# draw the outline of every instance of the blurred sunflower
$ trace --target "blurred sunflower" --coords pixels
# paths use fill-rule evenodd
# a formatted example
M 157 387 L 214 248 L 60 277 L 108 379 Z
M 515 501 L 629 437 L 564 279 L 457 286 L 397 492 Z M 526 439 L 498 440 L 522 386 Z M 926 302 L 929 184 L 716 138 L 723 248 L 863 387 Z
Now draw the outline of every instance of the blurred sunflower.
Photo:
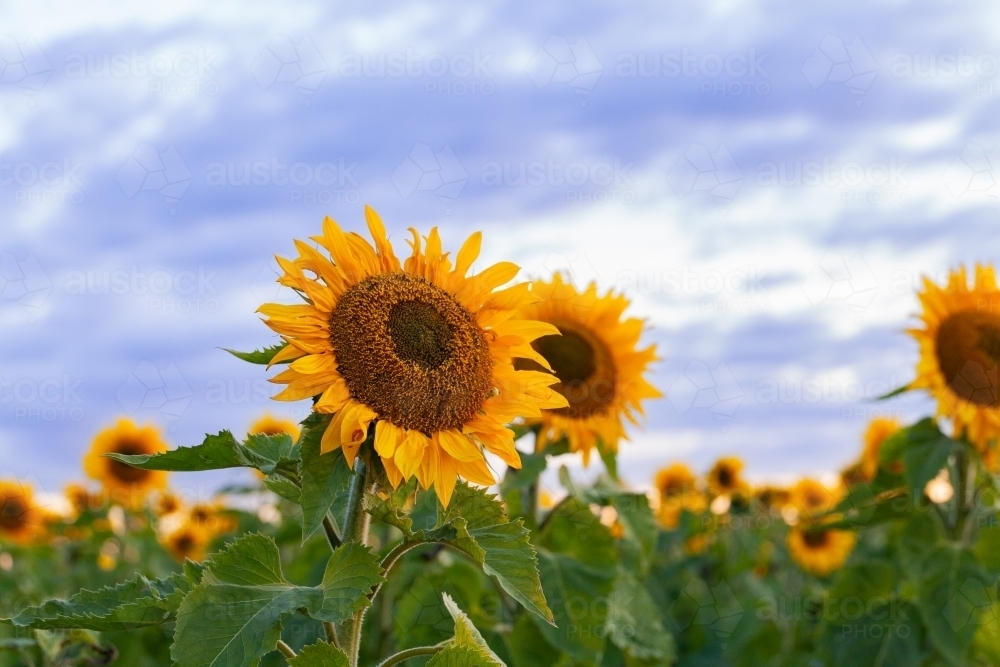
M 180 497 L 172 491 L 168 490 L 163 490 L 156 494 L 151 504 L 151 508 L 154 514 L 161 517 L 179 512 L 183 507 L 183 503 Z
M 293 441 L 297 440 L 299 436 L 299 426 L 290 420 L 275 417 L 269 414 L 265 414 L 252 424 L 248 433 L 252 435 L 256 434 L 271 435 L 277 435 L 286 433 L 292 437 Z
M 883 444 L 887 439 L 900 430 L 902 426 L 898 420 L 889 418 L 875 418 L 869 424 L 863 437 L 864 445 L 859 464 L 859 474 L 864 481 L 872 481 L 878 472 L 880 451 Z
M 481 233 L 472 234 L 451 263 L 435 227 L 424 240 L 412 228 L 411 255 L 401 264 L 389 243 L 383 223 L 369 206 L 364 210 L 374 247 L 356 233 L 345 234 L 332 219 L 325 218 L 322 236 L 312 238 L 328 252 L 333 261 L 306 243 L 295 241 L 299 256 L 295 260 L 277 259 L 284 272 L 279 282 L 298 291 L 307 303 L 297 305 L 265 304 L 259 309 L 267 324 L 289 344 L 272 361 L 292 363 L 271 381 L 288 386 L 274 398 L 289 401 L 318 397 L 313 410 L 334 415 L 320 442 L 323 453 L 341 448 L 350 466 L 374 424 L 374 446 L 393 486 L 415 476 L 425 490 L 433 487 L 442 504 L 448 505 L 458 476 L 488 486 L 495 481 L 484 456 L 483 447 L 514 467 L 521 467 L 511 431 L 504 425 L 518 417 L 539 417 L 540 409 L 565 407 L 566 399 L 549 387 L 557 380 L 545 372 L 514 370 L 513 357 L 524 357 L 548 365 L 529 343 L 541 336 L 558 333 L 552 325 L 513 317 L 516 310 L 536 300 L 526 283 L 494 291 L 515 277 L 519 267 L 508 262 L 498 263 L 471 277 L 466 274 L 480 252 Z
M 682 512 L 687 511 L 693 514 L 700 514 L 708 510 L 708 502 L 704 494 L 698 491 L 690 490 L 663 497 L 661 499 L 657 515 L 661 526 L 667 529 L 673 529 L 678 526 Z
M 707 475 L 707 487 L 714 496 L 729 495 L 748 492 L 749 486 L 742 476 L 744 464 L 738 457 L 723 457 L 717 461 Z
M 532 291 L 542 299 L 520 311 L 523 317 L 548 323 L 560 334 L 539 337 L 531 345 L 545 361 L 542 365 L 528 361 L 517 361 L 515 367 L 538 370 L 550 367 L 559 382 L 553 387 L 568 400 L 568 406 L 544 411 L 540 419 L 528 421 L 540 425 L 538 449 L 566 437 L 571 451 L 583 453 L 584 465 L 588 464 L 591 451 L 596 445 L 608 451 L 617 451 L 619 439 L 626 438 L 623 419 L 635 424 L 643 412 L 641 400 L 663 396 L 643 376 L 649 364 L 656 359 L 655 346 L 637 349 L 639 339 L 643 331 L 643 321 L 635 318 L 623 319 L 622 314 L 629 304 L 625 297 L 611 293 L 599 297 L 596 285 L 592 284 L 582 293 L 556 274 L 550 282 L 540 281 L 532 283 Z
M 924 291 L 917 294 L 924 309 L 920 317 L 925 328 L 908 330 L 919 343 L 920 359 L 916 367 L 917 376 L 909 387 L 926 389 L 937 401 L 937 416 L 953 419 L 957 435 L 963 433 L 982 451 L 1000 435 L 1000 381 L 998 375 L 1000 360 L 1000 295 L 993 267 L 977 265 L 971 287 L 965 266 L 950 273 L 947 285 L 941 288 L 926 277 L 923 282 Z
M 27 545 L 35 542 L 45 533 L 45 512 L 36 503 L 32 487 L 20 481 L 0 480 L 0 540 L 22 545 Z
M 202 561 L 206 556 L 208 547 L 213 539 L 212 534 L 193 523 L 185 522 L 162 537 L 161 544 L 176 560 L 182 562 L 188 559 L 195 561 Z
M 779 511 L 789 504 L 790 497 L 790 493 L 787 488 L 770 485 L 766 485 L 755 489 L 754 496 L 763 507 L 769 510 L 773 509 Z
M 209 503 L 198 503 L 190 507 L 187 512 L 188 522 L 200 528 L 212 536 L 230 532 L 238 527 L 238 523 L 232 516 L 225 513 L 225 508 L 220 502 L 211 502 Z
M 156 428 L 150 425 L 140 427 L 127 419 L 120 419 L 115 425 L 98 433 L 84 459 L 84 468 L 88 476 L 102 483 L 105 492 L 112 502 L 134 510 L 140 509 L 151 491 L 166 488 L 168 473 L 160 471 L 146 471 L 103 456 L 110 453 L 130 455 L 151 455 L 166 451 L 167 447 Z
M 821 577 L 841 568 L 848 558 L 856 543 L 856 535 L 849 531 L 806 526 L 790 529 L 787 539 L 787 544 L 793 560 L 805 570 Z
M 101 494 L 92 493 L 87 487 L 77 483 L 69 483 L 64 489 L 64 495 L 71 506 L 73 511 L 77 516 L 89 510 L 95 510 L 99 508 L 103 505 L 104 499 Z
M 665 498 L 693 490 L 697 480 L 695 473 L 686 464 L 676 462 L 656 472 L 654 483 L 662 498 Z
M 797 510 L 800 516 L 813 516 L 833 509 L 843 496 L 841 489 L 832 489 L 818 481 L 810 478 L 802 478 L 789 490 L 789 504 Z

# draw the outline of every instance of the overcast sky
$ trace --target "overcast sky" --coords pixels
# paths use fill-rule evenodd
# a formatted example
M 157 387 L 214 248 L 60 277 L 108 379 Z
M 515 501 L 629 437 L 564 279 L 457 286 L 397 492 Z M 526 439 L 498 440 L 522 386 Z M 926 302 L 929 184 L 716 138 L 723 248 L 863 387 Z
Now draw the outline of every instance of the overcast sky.
M 913 325 L 919 276 L 941 276 L 954 265 L 998 258 L 1000 6 L 983 2 L 592 2 L 559 8 L 541 3 L 428 3 L 220 2 L 3 4 L 0 17 L 0 475 L 29 478 L 50 491 L 80 474 L 79 458 L 95 432 L 122 414 L 162 425 L 172 445 L 194 445 L 206 431 L 243 431 L 265 410 L 300 418 L 307 407 L 273 403 L 265 370 L 232 359 L 220 347 L 250 349 L 273 341 L 253 310 L 263 301 L 288 297 L 276 288 L 273 253 L 288 254 L 330 214 L 346 229 L 363 230 L 363 204 L 375 206 L 401 249 L 407 228 L 437 225 L 451 250 L 475 229 L 485 232 L 481 266 L 511 258 L 529 278 L 567 269 L 580 284 L 593 279 L 627 293 L 663 357 L 652 377 L 668 398 L 648 405 L 648 421 L 622 448 L 622 470 L 633 485 L 648 485 L 656 465 L 678 457 L 704 470 L 720 454 L 739 454 L 757 479 L 837 470 L 856 456 L 865 422 L 879 412 L 914 420 L 931 406 L 920 395 L 874 405 L 870 399 L 912 379 L 917 346 L 902 330 Z

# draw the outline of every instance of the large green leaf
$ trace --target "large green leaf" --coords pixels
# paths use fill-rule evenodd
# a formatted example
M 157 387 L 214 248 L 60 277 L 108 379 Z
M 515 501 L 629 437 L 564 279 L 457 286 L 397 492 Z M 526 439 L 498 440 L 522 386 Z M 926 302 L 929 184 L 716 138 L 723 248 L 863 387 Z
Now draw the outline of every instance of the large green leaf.
M 940 544 L 928 552 L 921 564 L 920 577 L 916 582 L 918 607 L 933 644 L 950 663 L 957 666 L 965 665 L 969 648 L 980 621 L 980 615 L 989 608 L 991 601 L 986 587 L 993 583 L 975 559 L 970 550 L 951 544 Z
M 935 477 L 947 462 L 948 458 L 959 444 L 941 432 L 934 419 L 926 418 L 894 434 L 887 439 L 880 451 L 880 460 L 885 461 L 903 460 L 905 470 L 905 478 L 914 499 L 922 498 L 924 488 L 928 481 Z
M 284 342 L 249 352 L 242 352 L 224 348 L 227 352 L 240 359 L 251 363 L 265 365 L 270 364 L 276 355 L 288 345 Z
M 554 618 L 548 606 L 539 580 L 536 553 L 529 540 L 530 532 L 525 528 L 521 519 L 510 521 L 501 503 L 491 494 L 482 489 L 461 482 L 456 485 L 449 508 L 443 508 L 438 504 L 436 526 L 413 532 L 412 519 L 403 514 L 400 508 L 390 501 L 371 497 L 366 500 L 366 508 L 373 517 L 403 530 L 405 540 L 412 542 L 438 542 L 443 543 L 467 555 L 482 566 L 484 572 L 494 577 L 505 591 L 530 611 L 551 623 Z M 432 494 L 424 494 L 422 498 L 426 498 Z
M 427 667 L 506 667 L 505 663 L 491 650 L 479 632 L 468 618 L 458 607 L 448 594 L 444 592 L 443 597 L 445 606 L 455 621 L 455 635 L 445 648 L 436 654 L 427 662 Z
M 446 510 L 439 507 L 439 526 L 454 528 L 454 534 L 442 533 L 443 542 L 467 554 L 482 566 L 486 573 L 496 578 L 504 590 L 531 612 L 551 623 L 554 617 L 547 604 L 539 578 L 536 553 L 529 540 L 530 534 L 520 519 L 510 522 L 503 507 L 492 494 L 462 482 L 456 486 L 450 505 Z
M 128 582 L 94 591 L 83 590 L 67 600 L 51 600 L 39 606 L 26 609 L 13 618 L 3 620 L 16 626 L 35 629 L 66 629 L 75 628 L 102 631 L 121 631 L 156 625 L 172 620 L 184 596 L 195 583 L 181 574 L 176 574 L 166 578 L 152 581 L 142 576 Z
M 609 602 L 606 623 L 608 635 L 612 642 L 632 657 L 642 661 L 644 665 L 672 665 L 676 657 L 672 635 L 665 630 L 656 607 L 645 588 L 634 575 L 620 568 Z
M 106 456 L 135 467 L 147 470 L 182 471 L 199 471 L 239 467 L 257 467 L 266 465 L 266 460 L 241 445 L 227 429 L 215 435 L 207 435 L 201 445 L 190 447 L 180 447 L 162 454 L 150 455 L 138 455 L 110 454 Z
M 329 419 L 318 416 L 309 418 L 304 425 L 306 429 L 300 444 L 302 461 L 301 472 L 302 487 L 299 502 L 302 509 L 302 538 L 304 542 L 316 532 L 322 524 L 323 520 L 339 498 L 345 498 L 352 473 L 340 449 L 324 454 L 320 453 L 322 436 Z M 343 517 L 336 517 L 338 528 L 343 529 Z
M 568 498 L 553 510 L 536 537 L 539 567 L 544 593 L 554 613 L 555 625 L 536 623 L 548 643 L 582 662 L 597 662 L 604 647 L 608 602 L 615 576 L 616 552 L 613 538 L 587 506 L 574 498 Z
M 919 621 L 917 610 L 911 605 L 898 600 L 852 598 L 860 603 L 858 608 L 864 610 L 860 616 L 852 617 L 830 624 L 827 630 L 827 641 L 831 655 L 833 667 L 918 667 L 923 664 L 925 656 L 923 648 L 924 630 Z
M 282 618 L 299 609 L 317 619 L 337 623 L 351 617 L 355 611 L 369 604 L 368 595 L 373 587 L 383 580 L 376 556 L 358 542 L 346 543 L 336 550 L 328 563 L 323 581 L 317 588 L 289 584 L 282 574 L 277 546 L 272 538 L 257 534 L 245 536 L 211 558 L 199 584 L 183 601 L 178 612 L 175 640 L 170 655 L 179 667 L 249 667 L 275 648 L 280 635 Z
M 288 660 L 289 667 L 349 667 L 349 659 L 343 652 L 326 642 L 321 641 L 314 644 L 306 646 L 293 658 Z

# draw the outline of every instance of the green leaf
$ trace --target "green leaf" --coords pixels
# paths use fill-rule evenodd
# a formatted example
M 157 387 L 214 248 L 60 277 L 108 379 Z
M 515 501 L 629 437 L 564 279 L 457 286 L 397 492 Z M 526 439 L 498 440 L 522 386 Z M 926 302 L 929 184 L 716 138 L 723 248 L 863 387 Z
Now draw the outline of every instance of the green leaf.
M 327 565 L 320 588 L 323 592 L 323 601 L 320 610 L 313 615 L 323 621 L 340 623 L 353 616 L 355 612 L 370 605 L 368 595 L 373 587 L 385 581 L 379 562 L 378 556 L 365 546 L 357 542 L 347 542 L 335 550 Z
M 616 551 L 613 538 L 586 505 L 571 496 L 554 509 L 537 535 L 539 569 L 544 592 L 554 613 L 555 626 L 535 622 L 548 643 L 582 662 L 596 662 L 605 645 L 605 628 L 607 617 L 607 599 L 611 592 L 615 576 Z
M 921 564 L 920 578 L 916 581 L 917 591 L 917 604 L 932 641 L 940 653 L 952 664 L 958 666 L 964 665 L 969 648 L 978 627 L 980 614 L 989 607 L 990 599 L 986 587 L 991 584 L 990 579 L 977 563 L 971 551 L 953 544 L 940 544 L 929 551 Z
M 977 559 L 984 567 L 994 571 L 1000 571 L 1000 526 L 988 526 L 979 530 L 973 549 Z
M 599 442 L 597 448 L 601 459 L 604 464 L 608 474 L 612 480 L 618 481 L 617 451 L 605 447 L 602 442 Z
M 227 429 L 215 435 L 207 435 L 201 445 L 190 447 L 181 447 L 161 454 L 151 455 L 136 455 L 110 454 L 106 456 L 134 467 L 147 470 L 182 471 L 199 471 L 239 467 L 257 467 L 265 464 L 264 460 L 240 445 Z
M 328 417 L 311 417 L 304 425 L 305 431 L 300 443 L 302 460 L 301 471 L 302 488 L 299 501 L 302 508 L 302 535 L 303 543 L 317 531 L 339 497 L 345 498 L 352 473 L 340 449 L 324 454 L 320 454 L 322 436 L 328 422 Z M 343 530 L 342 517 L 336 517 L 339 529 Z
M 316 588 L 292 585 L 282 575 L 278 548 L 272 538 L 257 534 L 244 536 L 210 559 L 200 583 L 183 601 L 178 612 L 175 640 L 171 650 L 171 657 L 179 667 L 251 667 L 264 655 L 275 649 L 281 630 L 282 618 L 299 609 L 319 620 L 341 622 L 366 605 L 372 586 L 383 580 L 376 556 L 360 543 L 352 542 L 339 547 L 330 558 L 322 584 Z
M 273 465 L 273 469 L 296 470 L 296 464 L 300 459 L 299 449 L 293 441 L 291 435 L 284 433 L 277 434 L 250 434 L 243 446 L 269 463 Z M 262 472 L 271 472 L 266 469 Z
M 904 385 L 888 392 L 888 393 L 879 396 L 874 400 L 879 401 L 886 400 L 902 394 L 913 389 L 910 385 Z
M 617 576 L 609 602 L 606 623 L 607 634 L 613 643 L 632 657 L 646 662 L 646 664 L 671 665 L 676 657 L 672 635 L 666 631 L 660 620 L 658 610 L 646 589 L 631 573 L 620 569 Z
M 450 505 L 446 510 L 439 507 L 438 529 L 428 537 L 435 541 L 441 541 L 466 554 L 481 565 L 486 574 L 495 577 L 502 588 L 528 610 L 549 622 L 553 622 L 553 615 L 547 604 L 539 578 L 536 553 L 529 540 L 530 536 L 521 519 L 510 522 L 503 507 L 494 495 L 460 481 L 456 486 Z
M 623 528 L 625 538 L 632 540 L 639 544 L 645 563 L 651 558 L 655 549 L 659 531 L 657 522 L 649 505 L 648 498 L 643 494 L 629 494 L 618 495 L 612 501 L 612 506 L 616 511 L 619 522 Z
M 39 606 L 26 609 L 13 618 L 3 620 L 19 627 L 38 629 L 66 629 L 75 628 L 102 631 L 120 631 L 156 625 L 172 620 L 181 600 L 192 584 L 183 575 L 175 574 L 167 578 L 151 581 L 142 576 L 128 582 L 91 591 L 83 590 L 67 600 L 51 600 Z
M 366 494 L 364 501 L 364 508 L 375 520 L 397 528 L 403 533 L 406 538 L 412 538 L 414 534 L 413 529 L 413 521 L 391 497 L 383 499 L 373 494 Z
M 303 647 L 296 657 L 288 660 L 289 667 L 349 667 L 348 657 L 343 652 L 326 642 L 322 641 Z
M 917 610 L 910 604 L 886 598 L 852 598 L 865 604 L 861 617 L 852 617 L 829 625 L 825 639 L 831 653 L 833 667 L 918 667 L 924 664 L 924 630 L 919 622 Z
M 458 607 L 453 600 L 447 593 L 442 593 L 445 606 L 455 622 L 455 636 L 444 649 L 433 656 L 426 667 L 506 667 L 505 663 L 491 650 L 479 632 L 468 618 Z
M 241 352 L 225 348 L 223 349 L 238 358 L 251 363 L 265 365 L 270 364 L 273 358 L 288 345 L 283 342 L 251 352 Z
M 959 444 L 941 432 L 934 419 L 926 418 L 911 426 L 903 429 L 889 437 L 880 449 L 880 460 L 886 463 L 902 460 L 905 468 L 905 479 L 915 501 L 923 497 L 923 491 L 928 481 L 935 477 L 947 462 L 948 458 Z

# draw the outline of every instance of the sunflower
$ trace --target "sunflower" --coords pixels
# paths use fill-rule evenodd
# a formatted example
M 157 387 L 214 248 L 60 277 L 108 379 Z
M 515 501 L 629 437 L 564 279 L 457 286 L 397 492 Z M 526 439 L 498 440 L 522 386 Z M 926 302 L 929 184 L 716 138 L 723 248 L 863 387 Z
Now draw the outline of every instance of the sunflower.
M 670 496 L 662 497 L 658 512 L 658 518 L 661 526 L 667 529 L 673 529 L 678 527 L 682 511 L 687 511 L 693 514 L 703 513 L 708 507 L 708 502 L 703 493 L 693 490 L 681 492 Z
M 86 486 L 76 483 L 69 483 L 64 489 L 64 496 L 70 504 L 75 514 L 79 515 L 89 510 L 94 510 L 99 509 L 103 504 L 104 500 L 101 493 L 94 494 Z
M 715 496 L 730 495 L 747 492 L 749 485 L 742 477 L 743 461 L 737 457 L 723 457 L 717 461 L 707 475 L 707 483 L 709 491 Z
M 187 512 L 188 523 L 198 527 L 210 535 L 217 535 L 233 531 L 238 527 L 238 522 L 230 515 L 225 513 L 225 508 L 221 503 L 213 502 L 209 503 L 198 503 L 192 506 Z
M 38 505 L 34 498 L 33 489 L 27 484 L 17 481 L 10 481 L 0 480 L 0 541 L 5 541 L 21 545 L 27 545 L 36 541 L 44 532 L 45 513 Z
M 105 456 L 110 453 L 130 455 L 151 455 L 166 451 L 167 447 L 156 428 L 150 425 L 140 427 L 127 419 L 120 419 L 115 425 L 98 433 L 84 460 L 84 467 L 88 476 L 101 482 L 111 501 L 133 510 L 140 509 L 150 491 L 166 488 L 167 472 L 149 471 L 133 467 Z
M 676 462 L 656 472 L 654 484 L 663 499 L 694 489 L 697 481 L 695 473 L 686 464 Z
M 788 489 L 783 487 L 771 485 L 767 485 L 755 489 L 754 496 L 765 510 L 781 510 L 788 505 L 790 497 L 790 493 Z
M 288 386 L 274 398 L 288 402 L 316 397 L 315 412 L 334 415 L 320 440 L 322 453 L 341 448 L 350 466 L 374 425 L 374 446 L 394 487 L 415 476 L 424 489 L 433 488 L 443 504 L 448 505 L 458 476 L 483 486 L 495 483 L 482 449 L 496 454 L 510 466 L 521 467 L 512 432 L 504 425 L 518 417 L 540 417 L 540 409 L 566 407 L 566 399 L 549 387 L 557 380 L 547 372 L 514 370 L 514 357 L 530 358 L 547 368 L 547 363 L 529 344 L 537 338 L 558 332 L 552 325 L 514 317 L 517 310 L 536 300 L 526 283 L 496 291 L 515 276 L 519 267 L 503 261 L 471 277 L 467 273 L 480 251 L 481 233 L 472 234 L 451 262 L 435 227 L 423 240 L 412 228 L 411 256 L 401 263 L 389 243 L 383 223 L 371 208 L 364 209 L 374 247 L 358 234 L 345 234 L 331 218 L 324 219 L 322 236 L 313 237 L 332 259 L 305 243 L 295 241 L 299 255 L 295 260 L 277 259 L 284 272 L 278 282 L 299 292 L 307 303 L 295 305 L 266 304 L 259 309 L 268 325 L 288 344 L 271 362 L 292 362 L 271 381 Z
M 854 547 L 857 535 L 849 531 L 806 526 L 793 528 L 788 532 L 787 543 L 791 556 L 801 568 L 818 576 L 824 577 L 843 566 Z
M 864 446 L 859 464 L 859 474 L 864 481 L 872 481 L 878 472 L 880 450 L 883 443 L 891 436 L 901 429 L 901 425 L 898 420 L 889 418 L 875 418 L 869 424 L 864 435 Z
M 527 318 L 548 323 L 562 335 L 541 336 L 531 344 L 558 379 L 555 389 L 567 399 L 568 406 L 544 411 L 540 419 L 527 421 L 539 424 L 538 449 L 566 437 L 571 451 L 582 452 L 584 464 L 588 464 L 591 451 L 596 445 L 607 451 L 617 451 L 619 439 L 626 438 L 623 419 L 635 424 L 643 412 L 641 400 L 663 396 L 643 376 L 649 364 L 656 359 L 655 345 L 640 350 L 636 347 L 643 330 L 643 321 L 633 318 L 623 319 L 622 314 L 629 304 L 625 297 L 611 293 L 599 297 L 595 283 L 581 293 L 556 274 L 550 282 L 539 281 L 532 284 L 532 291 L 542 299 L 522 309 L 521 314 Z M 538 366 L 530 361 L 518 361 L 517 367 L 539 370 Z
M 155 495 L 151 504 L 151 508 L 154 514 L 160 517 L 173 514 L 180 511 L 183 507 L 184 503 L 178 495 L 170 490 L 162 490 Z
M 294 441 L 298 439 L 299 435 L 299 426 L 290 420 L 278 418 L 266 413 L 252 425 L 248 434 L 278 435 L 284 433 L 288 434 Z
M 941 287 L 924 277 L 924 291 L 917 294 L 924 309 L 920 317 L 925 328 L 908 330 L 919 343 L 920 358 L 916 368 L 917 376 L 909 387 L 926 389 L 937 401 L 937 415 L 953 420 L 956 434 L 963 434 L 982 451 L 1000 436 L 1000 382 L 997 377 L 1000 360 L 1000 295 L 993 267 L 977 265 L 971 288 L 965 267 L 961 267 L 950 274 L 947 286 Z
M 182 562 L 188 559 L 195 561 L 200 561 L 204 559 L 213 536 L 203 528 L 189 522 L 185 522 L 162 537 L 161 544 L 175 559 Z
M 789 504 L 797 510 L 800 516 L 814 516 L 833 509 L 843 496 L 842 489 L 832 489 L 818 481 L 810 478 L 802 478 L 789 490 Z

